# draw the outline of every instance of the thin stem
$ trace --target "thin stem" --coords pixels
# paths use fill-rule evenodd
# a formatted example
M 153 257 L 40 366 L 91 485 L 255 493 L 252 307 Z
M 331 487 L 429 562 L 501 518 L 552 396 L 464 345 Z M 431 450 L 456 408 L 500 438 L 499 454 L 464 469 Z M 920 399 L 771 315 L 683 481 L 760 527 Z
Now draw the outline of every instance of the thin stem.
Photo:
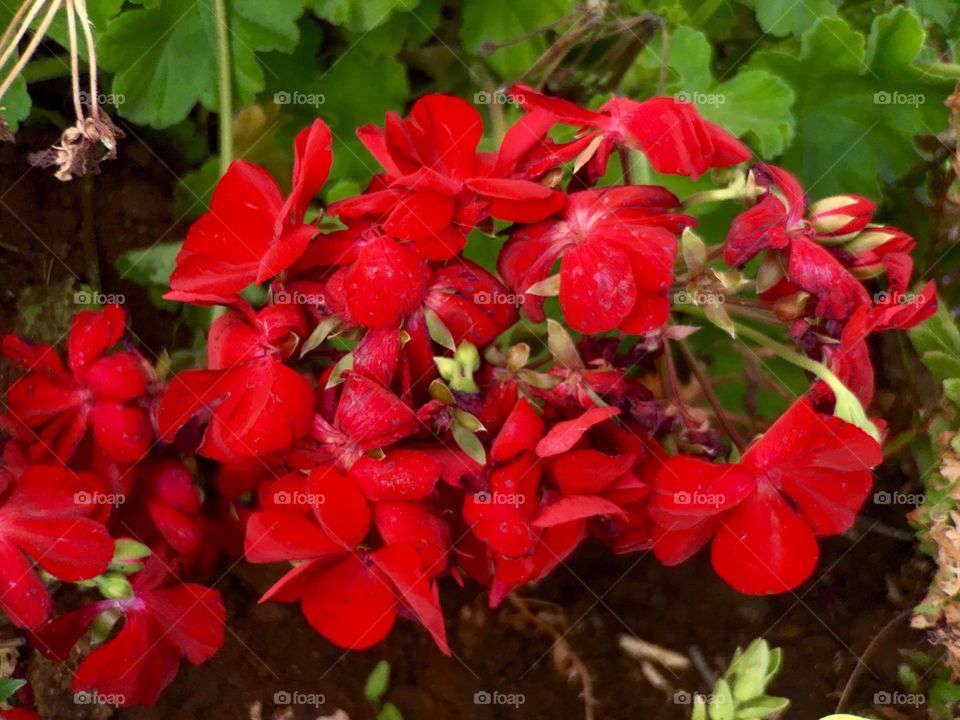
M 214 0 L 214 11 L 216 28 L 218 84 L 219 96 L 219 111 L 218 118 L 219 134 L 220 172 L 221 176 L 226 173 L 232 160 L 233 152 L 232 108 L 232 74 L 230 57 L 229 30 L 226 0 Z
M 31 6 L 30 0 L 25 0 L 17 9 L 8 24 L 0 40 L 0 47 L 7 48 L 12 36 L 14 32 L 14 28 L 19 22 L 29 6 Z M 34 2 L 33 5 L 39 4 Z
M 936 74 L 952 78 L 960 78 L 960 64 L 954 63 L 937 62 L 930 64 L 918 64 L 915 66 L 921 69 L 926 73 Z
M 45 14 L 41 23 L 24 52 L 0 86 L 0 99 L 4 96 L 37 49 L 40 43 L 44 37 L 62 3 L 62 0 L 54 0 Z M 3 65 L 4 60 L 0 60 L 0 65 Z
M 79 55 L 77 47 L 76 19 L 74 11 L 74 0 L 66 0 L 66 10 L 69 38 L 70 65 L 72 94 L 74 108 L 77 121 L 81 123 L 85 115 L 80 94 L 80 82 Z
M 97 69 L 97 61 L 96 50 L 86 6 L 86 0 L 73 0 L 83 31 L 88 54 L 89 83 L 91 96 L 91 114 L 94 119 L 98 119 L 100 114 Z
M 4 48 L 3 53 L 0 57 L 0 67 L 4 67 L 17 48 L 20 42 L 28 31 L 30 26 L 35 18 L 48 0 L 35 0 L 32 7 L 20 26 L 19 30 L 13 35 L 12 39 L 9 38 L 14 24 L 17 19 L 15 15 L 13 20 L 4 33 L 2 47 Z
M 618 154 L 621 166 L 623 178 L 623 183 L 626 185 L 633 185 L 632 172 L 629 149 L 622 146 L 618 148 Z
M 666 22 L 660 19 L 661 39 L 661 60 L 656 88 L 656 93 L 658 96 L 663 95 L 669 78 L 669 66 L 670 36 L 669 29 Z
M 683 340 L 678 340 L 677 343 L 680 348 L 686 363 L 697 380 L 714 413 L 724 430 L 742 454 L 746 447 L 746 443 L 728 417 L 714 390 L 713 385 L 705 375 L 701 366 L 691 350 Z

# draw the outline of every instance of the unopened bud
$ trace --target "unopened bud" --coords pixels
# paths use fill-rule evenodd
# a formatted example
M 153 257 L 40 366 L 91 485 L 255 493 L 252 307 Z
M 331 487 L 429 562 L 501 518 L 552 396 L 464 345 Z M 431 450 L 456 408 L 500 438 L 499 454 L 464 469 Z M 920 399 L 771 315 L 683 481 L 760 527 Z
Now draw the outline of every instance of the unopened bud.
M 876 206 L 871 200 L 860 196 L 852 195 L 840 195 L 822 199 L 810 205 L 808 211 L 811 225 L 818 236 L 829 238 L 846 235 L 860 231 L 869 223 Z
M 846 249 L 855 256 L 861 256 L 867 253 L 874 253 L 882 249 L 886 252 L 892 251 L 909 252 L 915 244 L 913 238 L 897 228 L 882 226 L 872 226 L 865 229 L 846 244 Z
M 792 295 L 782 297 L 777 299 L 773 305 L 773 309 L 777 316 L 783 320 L 793 320 L 804 315 L 807 302 L 810 296 L 807 292 L 799 292 Z

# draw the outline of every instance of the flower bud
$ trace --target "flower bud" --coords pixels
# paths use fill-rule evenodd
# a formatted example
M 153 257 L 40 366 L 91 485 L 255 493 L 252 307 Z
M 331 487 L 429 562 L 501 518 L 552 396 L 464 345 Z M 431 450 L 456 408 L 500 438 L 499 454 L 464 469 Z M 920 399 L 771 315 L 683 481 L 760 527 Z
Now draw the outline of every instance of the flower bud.
M 862 230 L 869 222 L 876 207 L 875 203 L 866 198 L 854 195 L 840 195 L 822 199 L 810 205 L 808 210 L 810 223 L 818 236 L 829 238 L 846 235 Z
M 861 256 L 867 253 L 875 253 L 879 255 L 892 251 L 903 252 L 909 252 L 915 244 L 914 239 L 898 228 L 883 226 L 869 226 L 846 244 L 846 249 L 855 256 Z

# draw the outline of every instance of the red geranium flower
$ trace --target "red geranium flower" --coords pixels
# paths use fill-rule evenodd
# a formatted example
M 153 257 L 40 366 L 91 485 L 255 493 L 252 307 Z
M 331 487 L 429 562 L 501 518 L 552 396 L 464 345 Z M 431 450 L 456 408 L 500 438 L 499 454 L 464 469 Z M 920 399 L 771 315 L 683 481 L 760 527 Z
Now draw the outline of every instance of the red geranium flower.
M 818 414 L 805 396 L 794 403 L 744 455 L 740 464 L 715 464 L 694 457 L 678 456 L 668 459 L 658 473 L 650 512 L 658 526 L 653 553 L 667 565 L 679 564 L 712 540 L 712 563 L 718 574 L 736 589 L 747 594 L 768 594 L 789 591 L 811 576 L 819 555 L 816 536 L 835 535 L 849 530 L 872 485 L 871 469 L 883 461 L 879 444 L 859 428 L 835 417 Z
M 501 274 L 516 293 L 524 294 L 523 310 L 534 321 L 543 321 L 543 298 L 528 292 L 531 287 L 547 278 L 557 257 L 561 258 L 559 291 L 561 308 L 571 327 L 584 333 L 596 333 L 618 328 L 629 333 L 640 333 L 663 325 L 671 308 L 667 296 L 673 282 L 673 270 L 677 249 L 676 233 L 694 222 L 690 217 L 669 213 L 680 203 L 672 193 L 657 186 L 622 186 L 572 193 L 561 217 L 539 222 L 514 232 L 500 254 L 498 264 Z
M 152 372 L 139 353 L 123 351 L 107 354 L 123 337 L 126 317 L 124 310 L 116 305 L 108 305 L 101 312 L 85 311 L 74 314 L 67 342 L 68 369 L 64 366 L 58 354 L 49 345 L 28 343 L 13 335 L 4 336 L 2 350 L 4 355 L 28 371 L 10 385 L 7 392 L 8 417 L 18 438 L 30 444 L 29 456 L 35 461 L 69 461 L 86 435 L 88 428 L 92 429 L 94 444 L 116 463 L 132 463 L 145 456 L 153 441 L 153 431 L 147 410 L 141 401 L 148 393 Z
M 305 617 L 319 633 L 341 647 L 361 649 L 374 645 L 389 633 L 399 610 L 410 613 L 425 626 L 443 652 L 449 654 L 437 590 L 424 569 L 413 538 L 372 550 L 363 545 L 370 529 L 371 513 L 363 494 L 354 480 L 329 467 L 313 469 L 303 484 L 304 502 L 254 512 L 248 521 L 244 555 L 252 563 L 304 560 L 277 582 L 260 600 L 300 601 Z
M 53 620 L 36 632 L 38 650 L 48 658 L 65 662 L 73 647 L 97 616 L 107 611 L 120 611 L 123 625 L 116 635 L 81 661 L 72 683 L 75 693 L 93 690 L 115 700 L 118 706 L 144 705 L 152 708 L 160 694 L 175 678 L 182 657 L 195 665 L 210 659 L 222 645 L 225 632 L 225 610 L 218 591 L 194 583 L 174 584 L 160 561 L 153 559 L 132 579 L 133 597 L 122 599 L 104 599 Z
M 547 96 L 527 86 L 518 84 L 510 88 L 511 95 L 527 110 L 537 109 L 550 113 L 560 122 L 582 128 L 587 135 L 593 135 L 599 141 L 589 163 L 588 174 L 592 184 L 605 175 L 608 158 L 616 146 L 644 152 L 655 172 L 684 175 L 697 178 L 711 168 L 731 166 L 746 161 L 750 156 L 749 150 L 738 140 L 720 127 L 702 118 L 693 104 L 666 97 L 657 97 L 641 102 L 623 98 L 613 98 L 601 106 L 596 112 L 585 109 L 569 101 Z
M 322 120 L 316 119 L 311 127 L 300 132 L 295 139 L 292 190 L 285 200 L 273 177 L 257 166 L 243 161 L 234 161 L 215 189 L 209 211 L 191 226 L 170 280 L 171 291 L 165 295 L 167 299 L 199 303 L 224 301 L 254 282 L 261 283 L 290 266 L 304 251 L 317 227 L 303 224 L 304 214 L 310 201 L 326 181 L 332 161 L 330 131 Z
M 567 158 L 552 145 L 543 145 L 545 152 L 536 155 L 541 162 L 530 161 L 531 149 L 544 140 L 549 125 L 524 123 L 503 143 L 499 156 L 476 152 L 484 131 L 481 116 L 475 108 L 459 98 L 443 95 L 426 95 L 413 104 L 408 120 L 388 112 L 385 130 L 372 125 L 361 127 L 356 133 L 388 174 L 366 194 L 331 204 L 329 212 L 349 222 L 364 218 L 369 222 L 379 222 L 388 235 L 414 243 L 425 258 L 434 262 L 451 258 L 463 249 L 467 232 L 490 216 L 519 223 L 542 219 L 562 207 L 565 195 L 527 178 L 550 169 L 541 160 L 547 157 L 551 166 Z
M 287 448 L 308 432 L 314 409 L 313 389 L 309 380 L 281 362 L 290 356 L 307 332 L 300 307 L 293 305 L 270 306 L 256 313 L 244 303 L 236 303 L 235 308 L 219 318 L 211 328 L 208 346 L 208 370 L 185 370 L 172 379 L 159 408 L 158 421 L 161 437 L 170 443 L 180 428 L 199 412 L 209 413 L 209 423 L 197 452 L 213 459 L 229 461 L 246 456 L 259 456 Z
M 72 582 L 96 577 L 106 569 L 113 555 L 114 543 L 103 526 L 89 517 L 95 508 L 90 495 L 99 485 L 94 479 L 57 466 L 30 466 L 16 479 L 9 475 L 0 476 L 0 608 L 15 625 L 32 629 L 47 620 L 52 610 L 52 601 L 43 582 L 31 566 L 32 559 L 43 569 L 61 580 Z

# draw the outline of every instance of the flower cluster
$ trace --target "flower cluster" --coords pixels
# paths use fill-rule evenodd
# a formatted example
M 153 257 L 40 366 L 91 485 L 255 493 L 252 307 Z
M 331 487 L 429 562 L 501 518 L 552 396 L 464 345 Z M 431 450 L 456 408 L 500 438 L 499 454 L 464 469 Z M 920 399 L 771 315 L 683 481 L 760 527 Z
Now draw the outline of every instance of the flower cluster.
M 316 216 L 307 212 L 332 170 L 331 133 L 320 119 L 297 136 L 289 194 L 264 169 L 235 161 L 214 191 L 210 210 L 191 227 L 171 278 L 167 299 L 221 307 L 207 337 L 207 364 L 166 379 L 121 341 L 124 317 L 118 308 L 77 315 L 69 340 L 69 371 L 52 350 L 7 337 L 3 352 L 28 369 L 7 391 L 9 440 L 0 518 L 4 573 L 29 570 L 31 558 L 60 580 L 86 580 L 112 568 L 110 531 L 124 531 L 154 551 L 118 597 L 106 597 L 37 629 L 50 614 L 50 600 L 38 575 L 23 574 L 37 589 L 28 600 L 0 600 L 10 619 L 33 630 L 51 657 L 62 657 L 98 614 L 124 619 L 119 633 L 82 663 L 76 683 L 152 703 L 181 658 L 201 663 L 222 641 L 223 608 L 213 590 L 174 582 L 166 569 L 195 573 L 211 567 L 221 550 L 252 562 L 292 564 L 261 601 L 299 602 L 307 621 L 324 637 L 344 648 L 367 648 L 386 637 L 398 616 L 421 622 L 442 651 L 450 653 L 438 589 L 442 577 L 486 585 L 492 607 L 520 585 L 545 577 L 591 536 L 618 554 L 649 550 L 666 565 L 682 562 L 710 542 L 717 574 L 746 594 L 790 591 L 814 573 L 819 538 L 849 530 L 871 487 L 872 469 L 881 462 L 882 421 L 867 418 L 874 382 L 866 339 L 875 332 L 912 327 L 935 310 L 934 286 L 909 294 L 911 237 L 871 221 L 875 206 L 864 198 L 840 196 L 808 204 L 801 185 L 780 167 L 753 165 L 746 146 L 677 99 L 612 99 L 594 112 L 519 85 L 511 91 L 525 111 L 492 151 L 480 151 L 484 124 L 474 107 L 455 97 L 428 94 L 403 117 L 389 113 L 384 127 L 364 126 L 357 135 L 383 169 L 360 195 L 332 202 Z M 786 331 L 799 350 L 768 342 L 815 375 L 811 388 L 733 462 L 722 434 L 681 401 L 672 350 L 695 328 L 670 324 L 671 312 L 681 310 L 764 339 L 756 323 Z M 728 186 L 681 201 L 663 186 L 631 184 L 628 169 L 634 151 L 657 173 L 697 177 L 721 167 Z M 712 249 L 695 232 L 694 201 L 723 198 L 747 205 Z M 57 501 L 82 483 L 89 493 L 128 493 L 133 500 L 118 511 Z M 115 677 L 110 647 L 154 657 L 138 680 Z M 470 248 L 503 240 L 494 272 L 464 257 Z M 682 308 L 673 303 L 677 292 L 732 301 Z M 202 496 L 192 480 L 195 454 L 213 474 Z M 614 154 L 624 170 L 622 182 L 609 183 Z M 251 302 L 250 285 L 266 287 L 266 301 Z M 740 318 L 734 295 L 754 293 Z
M 29 343 L 9 334 L 3 339 L 2 354 L 24 371 L 8 388 L 0 425 L 10 438 L 4 443 L 0 482 L 0 609 L 11 623 L 29 632 L 38 652 L 63 661 L 91 623 L 96 624 L 100 646 L 82 661 L 73 678 L 74 692 L 107 693 L 118 705 L 151 704 L 176 675 L 181 656 L 196 664 L 210 658 L 223 642 L 225 613 L 218 592 L 178 578 L 216 558 L 204 541 L 209 525 L 202 512 L 202 495 L 181 455 L 157 445 L 154 416 L 164 384 L 153 365 L 125 338 L 126 313 L 117 305 L 74 315 L 68 337 L 66 363 L 51 345 Z M 52 619 L 55 606 L 48 588 L 54 580 L 97 589 L 104 598 Z

